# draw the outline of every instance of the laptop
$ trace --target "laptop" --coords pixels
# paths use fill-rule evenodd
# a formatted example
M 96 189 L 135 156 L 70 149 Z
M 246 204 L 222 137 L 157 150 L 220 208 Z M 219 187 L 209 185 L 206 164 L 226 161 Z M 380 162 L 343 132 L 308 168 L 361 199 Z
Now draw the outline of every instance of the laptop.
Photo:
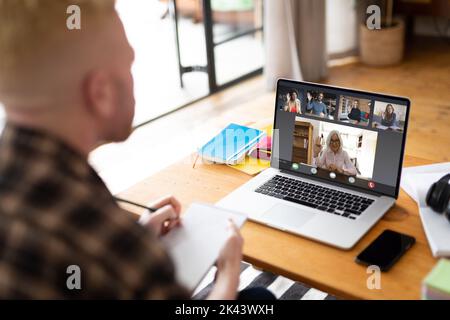
M 277 85 L 272 143 L 272 154 L 270 167 L 219 201 L 218 206 L 247 214 L 249 219 L 259 223 L 343 249 L 351 249 L 358 241 L 394 204 L 398 197 L 410 105 L 409 99 L 401 97 L 313 83 L 279 79 Z

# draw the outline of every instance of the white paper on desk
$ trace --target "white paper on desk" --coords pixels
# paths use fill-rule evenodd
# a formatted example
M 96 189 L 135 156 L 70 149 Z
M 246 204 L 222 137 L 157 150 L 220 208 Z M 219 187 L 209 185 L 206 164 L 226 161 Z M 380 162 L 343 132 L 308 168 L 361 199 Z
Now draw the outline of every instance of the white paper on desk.
M 402 180 L 401 185 L 404 190 L 418 203 L 420 216 L 433 256 L 438 257 L 450 256 L 450 225 L 445 217 L 435 212 L 426 205 L 426 195 L 431 184 L 435 182 L 450 171 L 450 163 L 442 163 L 431 165 L 405 168 L 402 174 Z
M 450 162 L 445 163 L 440 163 L 428 165 L 403 168 L 401 180 L 401 187 L 418 203 L 418 197 L 416 187 L 421 184 L 420 180 L 413 180 L 418 178 L 411 175 L 421 173 L 437 174 L 431 178 L 438 176 L 441 177 L 450 171 Z M 428 183 L 426 187 L 429 187 Z M 436 178 L 435 182 L 436 180 L 440 178 Z
M 210 205 L 197 203 L 193 203 L 183 215 L 181 225 L 179 228 L 172 230 L 166 236 L 162 237 L 162 241 L 174 262 L 176 275 L 177 280 L 188 289 L 193 291 L 217 259 L 220 251 L 225 243 L 228 236 L 228 219 L 232 219 L 239 229 L 247 219 L 244 214 L 231 211 Z

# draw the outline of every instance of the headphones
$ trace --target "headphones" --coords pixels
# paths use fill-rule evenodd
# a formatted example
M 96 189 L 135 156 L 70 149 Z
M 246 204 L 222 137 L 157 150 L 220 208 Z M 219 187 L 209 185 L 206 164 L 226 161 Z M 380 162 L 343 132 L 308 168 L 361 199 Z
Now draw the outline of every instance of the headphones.
M 435 212 L 439 213 L 443 213 L 446 218 L 450 221 L 450 183 L 449 185 L 450 178 L 450 174 L 446 174 L 446 175 L 436 182 L 432 184 L 430 188 L 427 193 L 426 200 L 427 205 L 432 208 Z

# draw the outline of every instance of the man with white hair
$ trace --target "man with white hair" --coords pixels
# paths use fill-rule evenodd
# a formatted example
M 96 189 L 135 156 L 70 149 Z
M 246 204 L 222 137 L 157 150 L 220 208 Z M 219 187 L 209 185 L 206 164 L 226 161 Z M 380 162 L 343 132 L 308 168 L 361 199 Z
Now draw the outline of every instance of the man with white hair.
M 143 215 L 139 223 L 134 215 L 120 208 L 99 177 L 87 162 L 88 153 L 102 143 L 125 140 L 130 133 L 134 110 L 133 82 L 130 70 L 135 55 L 128 42 L 121 22 L 115 10 L 115 0 L 0 0 L 0 101 L 4 104 L 7 117 L 7 123 L 0 139 L 0 299 L 24 298 L 28 299 L 67 298 L 159 299 L 178 298 L 189 298 L 189 293 L 175 281 L 173 264 L 157 238 L 173 228 L 179 223 L 180 204 L 174 197 L 168 197 L 155 201 L 151 206 L 159 208 L 153 215 Z M 216 299 L 235 299 L 237 294 L 243 241 L 236 226 L 230 223 L 230 236 L 218 259 L 216 281 L 209 298 Z M 68 5 L 78 5 L 81 10 L 81 29 L 69 30 L 66 26 Z M 80 270 L 80 284 L 70 285 L 70 270 Z
M 347 152 L 343 148 L 343 142 L 339 132 L 336 130 L 332 130 L 329 134 L 326 140 L 327 148 L 319 155 L 317 157 L 316 163 L 318 167 L 334 172 L 347 175 L 356 175 L 357 173 L 356 167 L 354 166 L 349 157 Z

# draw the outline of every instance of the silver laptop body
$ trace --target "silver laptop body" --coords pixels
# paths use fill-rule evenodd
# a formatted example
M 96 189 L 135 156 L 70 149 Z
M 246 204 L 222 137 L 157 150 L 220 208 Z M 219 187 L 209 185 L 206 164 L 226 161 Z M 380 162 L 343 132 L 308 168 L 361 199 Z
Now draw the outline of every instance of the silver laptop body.
M 279 79 L 277 89 L 272 146 L 271 166 L 218 202 L 218 206 L 247 214 L 250 220 L 278 229 L 343 249 L 351 249 L 366 232 L 393 206 L 398 195 L 410 102 L 405 98 L 305 82 L 299 82 L 283 79 Z M 360 105 L 356 112 L 358 121 L 353 121 L 339 114 L 351 114 L 350 110 L 357 104 L 356 99 Z M 344 161 L 340 172 L 331 170 L 334 161 L 339 165 L 339 158 L 339 154 Z M 345 154 L 333 152 L 332 145 L 345 144 L 341 149 L 335 146 L 336 150 L 345 150 Z M 321 150 L 319 154 L 307 150 L 313 148 L 313 143 Z M 316 113 L 322 107 L 321 103 L 325 104 L 326 112 Z M 300 157 L 305 150 L 305 159 L 295 158 L 298 153 Z M 300 113 L 293 107 L 288 106 L 301 105 Z M 298 132 L 297 128 L 304 129 L 304 133 Z M 392 118 L 397 118 L 397 123 L 391 122 Z M 330 135 L 337 130 L 338 134 Z M 295 142 L 299 138 L 302 143 Z

